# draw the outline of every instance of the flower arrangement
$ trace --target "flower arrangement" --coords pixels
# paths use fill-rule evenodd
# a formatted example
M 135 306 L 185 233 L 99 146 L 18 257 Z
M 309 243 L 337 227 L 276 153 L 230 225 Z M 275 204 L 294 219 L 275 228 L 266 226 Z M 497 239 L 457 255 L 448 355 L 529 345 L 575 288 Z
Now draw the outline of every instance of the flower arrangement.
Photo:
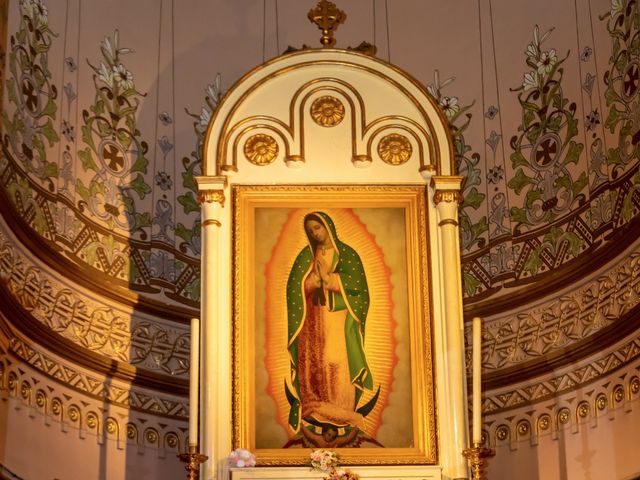
M 350 470 L 339 468 L 339 462 L 337 454 L 331 450 L 319 449 L 311 452 L 310 457 L 312 469 L 319 471 L 326 472 L 328 475 L 324 477 L 324 480 L 359 480 L 359 476 Z
M 228 458 L 230 467 L 244 468 L 245 467 L 254 467 L 256 464 L 256 460 L 255 455 L 248 450 L 239 448 L 230 453 Z

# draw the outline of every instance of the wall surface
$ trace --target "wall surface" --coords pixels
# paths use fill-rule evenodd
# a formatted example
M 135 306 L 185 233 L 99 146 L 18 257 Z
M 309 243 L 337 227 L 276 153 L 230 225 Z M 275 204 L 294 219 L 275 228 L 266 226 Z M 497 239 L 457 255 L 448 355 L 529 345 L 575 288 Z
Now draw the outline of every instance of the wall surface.
M 74 477 L 59 446 L 80 451 L 87 473 L 135 460 L 149 470 L 122 478 L 170 478 L 178 466 L 157 467 L 185 446 L 190 317 L 198 314 L 200 295 L 200 218 L 194 176 L 200 174 L 202 137 L 220 96 L 244 73 L 291 47 L 319 46 L 319 32 L 305 19 L 313 1 L 285 0 L 209 0 L 69 1 L 24 0 L 8 2 L 2 100 L 2 155 L 0 159 L 0 347 L 0 464 L 22 478 L 38 478 L 20 450 L 37 443 L 30 431 L 51 439 L 38 455 L 44 463 L 60 462 L 60 480 Z M 627 478 L 640 473 L 632 426 L 638 424 L 640 301 L 640 244 L 640 172 L 640 6 L 631 0 L 549 1 L 466 0 L 461 2 L 354 0 L 338 4 L 348 15 L 337 34 L 339 48 L 358 45 L 363 39 L 378 46 L 377 56 L 409 72 L 437 99 L 451 126 L 460 174 L 466 177 L 460 217 L 464 301 L 467 317 L 483 316 L 484 426 L 486 441 L 499 452 L 491 462 L 492 478 L 511 478 L 525 465 L 532 478 Z M 96 439 L 110 428 L 119 431 L 125 445 L 106 460 Z M 69 434 L 79 418 L 98 436 Z M 66 427 L 34 429 L 49 416 Z M 154 449 L 172 451 L 161 461 Z M 69 418 L 74 405 L 83 417 Z

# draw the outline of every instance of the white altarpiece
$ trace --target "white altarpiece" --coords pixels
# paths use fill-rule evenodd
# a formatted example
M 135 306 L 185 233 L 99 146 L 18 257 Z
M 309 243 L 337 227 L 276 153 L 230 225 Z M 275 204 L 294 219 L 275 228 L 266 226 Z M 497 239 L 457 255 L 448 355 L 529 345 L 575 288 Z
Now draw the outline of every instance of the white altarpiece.
M 461 453 L 468 445 L 460 268 L 457 213 L 462 178 L 455 175 L 453 148 L 444 116 L 422 86 L 398 69 L 376 58 L 339 49 L 310 49 L 284 55 L 254 69 L 238 81 L 220 101 L 205 137 L 203 173 L 196 178 L 202 210 L 202 293 L 200 345 L 200 451 L 209 457 L 201 474 L 203 479 L 288 478 L 322 478 L 299 459 L 309 454 L 308 442 L 319 437 L 330 443 L 356 432 L 365 441 L 376 442 L 366 430 L 382 432 L 409 417 L 410 439 L 392 446 L 336 449 L 361 478 L 396 478 L 449 479 L 468 478 L 467 464 Z M 293 211 L 308 211 L 312 207 L 334 222 L 336 230 L 360 251 L 371 291 L 366 341 L 361 329 L 361 342 L 369 363 L 366 369 L 377 382 L 379 397 L 356 397 L 370 406 L 351 413 L 358 416 L 360 429 L 297 423 L 296 414 L 309 415 L 308 405 L 295 404 L 302 375 L 293 366 L 291 332 L 287 338 L 288 287 L 292 283 L 294 242 L 281 244 L 288 231 L 299 232 L 304 241 L 313 241 L 303 221 L 290 221 Z M 258 449 L 258 468 L 229 470 L 226 458 L 235 447 Z M 409 304 L 408 343 L 396 340 L 393 328 L 401 322 L 393 315 Z M 404 383 L 413 393 L 404 412 L 399 410 L 395 388 Z M 390 235 L 377 225 L 399 212 L 400 235 Z M 401 243 L 399 263 L 384 248 L 366 245 Z M 377 251 L 384 266 L 377 271 L 369 259 L 369 248 Z M 405 283 L 390 280 L 399 264 L 406 266 Z M 374 290 L 388 283 L 387 313 L 379 313 L 385 296 Z M 278 418 L 259 436 L 254 431 L 270 423 L 264 412 Z M 363 314 L 347 301 L 348 314 L 357 319 Z M 287 427 L 299 429 L 297 435 L 286 437 Z M 355 228 L 344 223 L 342 217 L 354 219 Z M 287 449 L 281 438 L 294 444 Z

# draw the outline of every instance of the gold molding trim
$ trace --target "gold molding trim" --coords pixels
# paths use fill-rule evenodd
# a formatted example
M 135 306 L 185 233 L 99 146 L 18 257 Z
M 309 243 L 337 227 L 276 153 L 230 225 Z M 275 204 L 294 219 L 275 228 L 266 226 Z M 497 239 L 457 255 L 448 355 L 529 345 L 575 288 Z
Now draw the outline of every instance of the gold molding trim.
M 574 389 L 571 394 L 556 395 L 535 406 L 523 405 L 521 409 L 497 412 L 486 412 L 482 427 L 482 443 L 493 447 L 507 444 L 516 450 L 523 440 L 535 445 L 542 435 L 556 435 L 561 431 L 567 430 L 567 434 L 577 434 L 584 428 L 593 428 L 598 419 L 603 417 L 609 419 L 615 410 L 630 408 L 630 402 L 640 402 L 640 364 L 636 360 L 635 364 L 628 364 L 621 371 L 617 365 L 609 374 L 596 379 L 597 383 L 594 385 L 591 378 L 586 389 L 586 383 Z M 530 386 L 518 391 L 533 390 L 540 387 Z M 640 339 L 636 339 L 636 345 L 640 349 Z
M 203 190 L 198 193 L 198 204 L 209 203 L 218 203 L 223 207 L 225 202 L 225 197 L 224 190 Z
M 345 108 L 343 103 L 337 98 L 331 95 L 324 95 L 314 100 L 311 105 L 310 110 L 310 114 L 315 123 L 324 127 L 332 127 L 341 123 L 345 115 Z
M 117 407 L 134 410 L 166 419 L 182 420 L 188 418 L 188 408 L 186 399 L 172 398 L 159 392 L 186 390 L 183 388 L 174 388 L 170 386 L 156 387 L 157 394 L 149 395 L 149 388 L 141 389 L 132 384 L 120 383 L 121 379 L 117 382 L 111 379 L 107 385 L 104 377 L 94 371 L 89 374 L 72 363 L 68 362 L 63 362 L 42 351 L 36 350 L 36 346 L 14 336 L 9 342 L 7 350 L 11 355 L 20 360 L 21 371 L 27 367 L 32 370 L 31 375 L 35 372 L 59 383 L 85 397 L 97 399 L 102 403 L 108 403 Z M 21 388 L 21 394 L 25 399 L 27 395 Z
M 202 228 L 206 227 L 210 225 L 214 225 L 219 227 L 221 226 L 221 222 L 215 219 L 208 219 L 204 221 L 203 221 L 201 225 Z
M 410 159 L 413 150 L 410 140 L 405 136 L 397 133 L 393 133 L 383 137 L 378 143 L 377 152 L 381 159 L 387 164 L 395 166 L 404 164 Z
M 397 89 L 413 104 L 420 113 L 430 135 L 428 137 L 433 140 L 436 136 L 437 129 L 434 124 L 435 119 L 447 130 L 448 121 L 433 99 L 422 85 L 405 71 L 373 57 L 366 57 L 379 64 L 380 68 L 363 65 L 349 61 L 350 56 L 361 55 L 348 50 L 334 50 L 339 52 L 343 59 L 320 60 L 304 61 L 283 67 L 256 81 L 240 94 L 223 119 L 218 119 L 223 109 L 217 108 L 214 112 L 205 136 L 204 146 L 203 171 L 204 175 L 218 174 L 227 170 L 235 170 L 235 166 L 226 164 L 225 146 L 227 142 L 229 123 L 239 107 L 251 93 L 273 78 L 307 66 L 335 66 L 339 65 L 360 71 L 364 71 L 380 78 Z M 436 141 L 430 142 L 426 145 L 431 161 L 437 162 L 434 166 L 436 172 L 442 172 L 441 160 L 450 166 L 451 173 L 455 173 L 454 147 L 451 135 L 446 135 L 446 143 L 450 154 L 448 158 L 441 158 L 440 144 Z M 237 87 L 262 70 L 281 61 L 282 57 L 277 57 L 257 67 L 248 72 L 236 82 Z M 220 133 L 215 139 L 217 152 L 216 159 L 211 160 L 207 154 L 212 137 L 212 126 L 220 122 L 223 124 Z M 395 78 L 382 72 L 385 68 L 405 79 L 423 96 L 420 100 L 407 87 L 399 83 Z M 288 58 L 307 55 L 313 51 L 308 50 L 289 53 Z M 224 104 L 234 92 L 231 88 L 220 101 L 219 105 Z M 429 115 L 422 104 L 426 101 L 433 109 L 433 117 Z M 421 165 L 421 169 L 426 165 Z M 214 171 L 210 173 L 212 167 Z
M 551 373 L 528 383 L 511 384 L 509 389 L 497 388 L 500 393 L 494 394 L 489 389 L 484 396 L 483 405 L 483 412 L 486 416 L 507 415 L 513 410 L 524 407 L 530 408 L 535 404 L 539 404 L 559 396 L 572 393 L 596 381 L 602 381 L 603 385 L 610 385 L 605 379 L 617 373 L 620 366 L 638 364 L 637 368 L 640 369 L 640 337 L 637 333 L 630 339 L 620 343 L 615 347 L 599 355 L 595 355 L 590 358 L 589 367 L 579 366 L 566 370 L 562 373 Z
M 243 151 L 246 159 L 251 163 L 257 166 L 263 166 L 271 164 L 277 157 L 279 150 L 278 144 L 274 137 L 263 133 L 259 133 L 251 136 L 245 141 Z
M 458 222 L 456 220 L 452 219 L 444 219 L 438 223 L 439 226 L 452 225 L 456 227 L 458 226 Z
M 143 413 L 136 412 L 126 404 L 115 410 L 104 411 L 104 398 L 90 398 L 83 394 L 75 395 L 62 387 L 55 381 L 42 377 L 16 365 L 6 365 L 0 360 L 0 392 L 5 392 L 9 397 L 31 409 L 31 417 L 39 416 L 55 420 L 60 426 L 61 432 L 65 432 L 70 427 L 91 434 L 91 437 L 81 436 L 85 440 L 92 438 L 100 442 L 104 439 L 112 440 L 121 445 L 126 444 L 139 447 L 138 453 L 142 454 L 146 452 L 145 447 L 157 449 L 156 455 L 165 455 L 166 450 L 178 453 L 187 443 L 186 429 L 187 425 L 186 417 L 174 420 L 155 415 L 152 409 Z M 149 398 L 144 393 L 132 397 Z

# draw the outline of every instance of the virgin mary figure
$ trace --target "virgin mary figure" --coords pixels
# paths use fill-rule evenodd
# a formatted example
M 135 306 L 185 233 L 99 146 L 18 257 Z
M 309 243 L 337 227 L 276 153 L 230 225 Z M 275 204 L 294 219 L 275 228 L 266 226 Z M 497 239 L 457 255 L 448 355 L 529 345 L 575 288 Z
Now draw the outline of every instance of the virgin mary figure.
M 361 259 L 353 248 L 339 240 L 334 223 L 327 213 L 317 211 L 304 216 L 304 228 L 308 243 L 297 256 L 289 274 L 287 285 L 288 347 L 290 358 L 290 387 L 285 383 L 286 393 L 290 405 L 289 424 L 295 433 L 305 423 L 335 432 L 363 428 L 365 419 L 361 408 L 358 412 L 358 403 L 364 390 L 373 390 L 373 378 L 367 363 L 364 349 L 365 327 L 370 301 L 366 277 Z

